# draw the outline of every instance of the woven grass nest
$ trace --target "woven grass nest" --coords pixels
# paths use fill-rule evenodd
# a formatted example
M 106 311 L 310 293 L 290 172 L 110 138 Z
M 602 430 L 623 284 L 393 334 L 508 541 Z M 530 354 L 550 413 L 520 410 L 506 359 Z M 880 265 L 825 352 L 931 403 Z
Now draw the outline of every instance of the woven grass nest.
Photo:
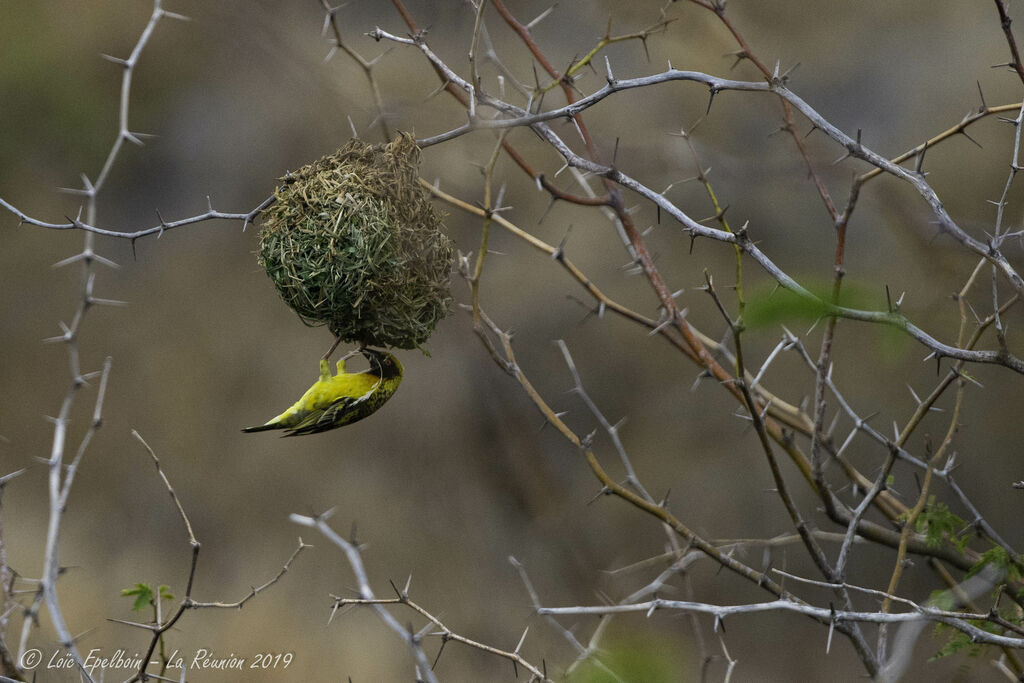
M 442 231 L 442 218 L 417 182 L 420 151 L 410 134 L 404 133 L 388 144 L 374 145 L 353 139 L 333 155 L 326 156 L 281 179 L 274 203 L 263 212 L 258 258 L 282 298 L 308 326 L 325 325 L 343 341 L 381 347 L 418 348 L 448 311 L 451 301 L 449 287 L 454 255 L 452 243 Z

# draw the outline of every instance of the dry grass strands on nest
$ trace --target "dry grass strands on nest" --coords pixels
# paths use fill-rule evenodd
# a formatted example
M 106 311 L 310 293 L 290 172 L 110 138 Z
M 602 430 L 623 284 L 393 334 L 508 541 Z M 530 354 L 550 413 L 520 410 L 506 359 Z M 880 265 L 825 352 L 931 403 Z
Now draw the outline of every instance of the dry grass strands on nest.
M 386 145 L 372 145 L 353 139 L 337 152 L 310 164 L 283 178 L 274 203 L 263 212 L 258 258 L 284 300 L 308 326 L 325 325 L 345 342 L 409 349 L 421 345 L 448 311 L 451 301 L 449 287 L 454 254 L 452 243 L 442 231 L 442 218 L 417 183 L 420 151 L 411 136 L 404 133 Z

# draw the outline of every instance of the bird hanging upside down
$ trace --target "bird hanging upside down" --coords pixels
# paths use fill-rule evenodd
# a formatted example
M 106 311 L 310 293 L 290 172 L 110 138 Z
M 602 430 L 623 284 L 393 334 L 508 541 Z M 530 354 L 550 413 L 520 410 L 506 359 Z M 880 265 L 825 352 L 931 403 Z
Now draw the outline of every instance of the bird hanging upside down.
M 263 425 L 242 429 L 243 433 L 277 429 L 286 430 L 285 437 L 321 432 L 353 423 L 370 415 L 382 406 L 396 391 L 402 379 L 403 367 L 395 357 L 389 353 L 363 347 L 360 351 L 371 364 L 367 371 L 359 373 L 345 373 L 345 359 L 338 360 L 336 375 L 332 376 L 326 358 L 320 360 L 320 377 L 292 407 Z

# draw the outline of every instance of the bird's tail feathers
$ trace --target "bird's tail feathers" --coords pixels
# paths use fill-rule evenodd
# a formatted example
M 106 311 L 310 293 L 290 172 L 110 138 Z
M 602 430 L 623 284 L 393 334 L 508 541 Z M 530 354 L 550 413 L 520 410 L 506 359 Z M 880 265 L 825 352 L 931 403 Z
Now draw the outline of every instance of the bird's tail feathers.
M 266 424 L 258 426 L 244 428 L 240 431 L 247 433 L 257 432 L 279 428 L 279 425 L 275 424 Z

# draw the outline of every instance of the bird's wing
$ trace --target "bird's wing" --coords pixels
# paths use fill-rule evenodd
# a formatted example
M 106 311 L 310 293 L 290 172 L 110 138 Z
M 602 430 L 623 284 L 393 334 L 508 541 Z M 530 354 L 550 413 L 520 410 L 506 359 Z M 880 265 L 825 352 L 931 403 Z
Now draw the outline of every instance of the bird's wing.
M 287 429 L 287 436 L 317 433 L 347 424 L 350 420 L 345 420 L 345 414 L 356 409 L 358 405 L 369 399 L 380 385 L 380 378 L 364 373 L 355 373 L 336 376 L 332 385 L 324 387 L 321 391 L 351 394 L 361 392 L 356 395 L 343 395 L 325 404 L 326 395 L 312 397 L 311 403 L 317 407 L 310 406 L 309 411 L 298 423 Z
M 310 434 L 329 430 L 343 424 L 338 422 L 339 415 L 343 415 L 360 403 L 366 400 L 367 395 L 356 397 L 341 397 L 322 409 L 314 410 L 298 424 L 288 430 L 287 436 Z
M 312 433 L 321 431 L 325 428 L 324 419 L 329 410 L 335 405 L 351 399 L 343 398 L 325 407 L 313 410 L 307 415 L 297 424 L 287 430 L 289 435 L 294 435 Z

